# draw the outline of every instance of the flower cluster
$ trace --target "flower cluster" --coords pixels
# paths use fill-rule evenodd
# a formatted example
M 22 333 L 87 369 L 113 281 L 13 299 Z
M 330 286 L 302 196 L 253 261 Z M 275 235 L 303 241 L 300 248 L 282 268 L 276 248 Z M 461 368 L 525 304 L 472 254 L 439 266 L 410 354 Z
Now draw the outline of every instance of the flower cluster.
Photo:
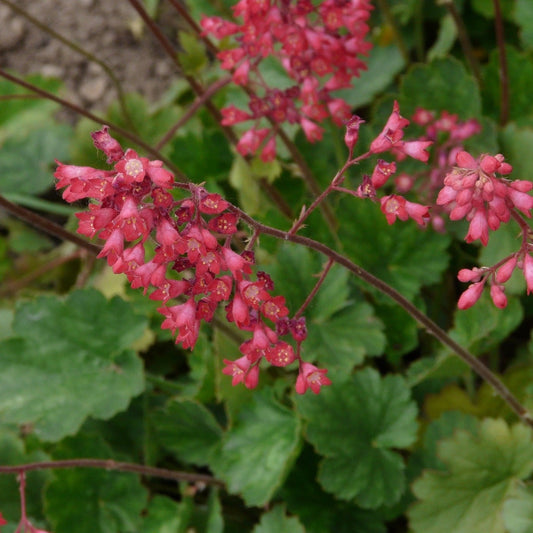
M 300 124 L 308 140 L 312 142 L 321 139 L 324 130 L 317 124 L 329 116 L 340 126 L 350 115 L 350 108 L 343 100 L 332 96 L 331 92 L 338 89 L 350 87 L 352 78 L 359 75 L 365 64 L 358 56 L 367 54 L 372 45 L 364 40 L 369 30 L 366 23 L 373 5 L 367 0 L 325 0 L 317 5 L 309 0 L 240 0 L 233 8 L 234 16 L 242 19 L 241 25 L 216 17 L 204 17 L 201 22 L 204 32 L 219 39 L 233 35 L 237 43 L 236 47 L 219 52 L 218 57 L 222 62 L 222 68 L 233 71 L 233 82 L 251 90 L 248 112 L 231 105 L 222 110 L 224 125 L 231 125 L 246 121 L 253 121 L 253 125 L 242 137 L 236 149 L 243 155 L 259 151 L 262 159 L 266 161 L 275 158 L 275 126 L 282 123 Z M 261 74 L 260 63 L 265 57 L 276 57 L 295 84 L 283 90 L 271 87 Z M 263 118 L 269 119 L 270 125 L 260 124 Z
M 407 157 L 427 162 L 429 155 L 427 150 L 433 141 L 421 140 L 403 141 L 404 129 L 410 121 L 401 116 L 398 103 L 394 101 L 393 110 L 383 129 L 371 143 L 369 151 L 358 158 L 350 160 L 348 164 L 354 164 L 363 158 L 385 152 L 390 152 L 400 161 Z M 427 206 L 412 202 L 397 194 L 391 194 L 379 198 L 382 211 L 390 225 L 397 219 L 404 221 L 411 218 L 424 227 L 429 219 L 429 210 Z M 377 201 L 377 190 L 385 186 L 391 176 L 395 175 L 397 168 L 396 162 L 389 162 L 379 159 L 375 166 L 371 176 L 364 176 L 362 182 L 354 193 L 336 186 L 337 190 L 348 192 L 360 198 L 370 198 Z M 346 124 L 345 142 L 350 152 L 350 159 L 357 141 L 360 124 L 364 122 L 358 116 L 353 116 Z
M 225 360 L 224 373 L 233 376 L 233 385 L 242 382 L 250 389 L 258 384 L 259 364 L 263 358 L 275 366 L 286 366 L 298 360 L 300 367 L 297 391 L 304 392 L 308 386 L 317 393 L 320 386 L 331 383 L 322 371 L 303 361 L 300 356 L 300 344 L 307 337 L 304 318 L 289 319 L 284 296 L 272 296 L 273 282 L 266 273 L 257 272 L 256 281 L 252 280 L 253 251 L 248 250 L 238 253 L 230 247 L 231 238 L 238 232 L 238 212 L 218 194 L 210 194 L 201 186 L 192 184 L 182 185 L 188 195 L 178 201 L 171 192 L 177 188 L 172 174 L 163 168 L 161 161 L 150 161 L 129 148 L 124 152 L 118 142 L 109 135 L 105 127 L 92 135 L 95 145 L 106 154 L 115 169 L 107 171 L 58 163 L 56 188 L 64 188 L 63 197 L 68 203 L 86 198 L 92 199 L 87 212 L 78 213 L 79 225 L 78 232 L 91 238 L 97 235 L 106 242 L 98 257 L 105 257 L 115 273 L 124 273 L 133 287 L 151 291 L 150 298 L 163 304 L 158 310 L 165 317 L 161 328 L 169 329 L 184 348 L 193 348 L 198 338 L 201 321 L 211 322 L 218 305 L 224 303 L 227 320 L 236 324 L 239 329 L 252 332 L 252 339 L 244 342 L 239 348 L 243 356 L 235 361 Z M 290 333 L 297 348 L 279 338 Z
M 487 281 L 491 284 L 490 294 L 495 305 L 500 308 L 506 307 L 507 303 L 503 284 L 509 280 L 515 268 L 522 269 L 527 283 L 528 293 L 533 290 L 533 259 L 530 254 L 530 245 L 528 244 L 529 228 L 522 219 L 520 213 L 530 219 L 533 206 L 533 198 L 528 193 L 533 187 L 533 183 L 522 180 L 510 180 L 496 175 L 506 176 L 511 173 L 513 167 L 504 161 L 503 155 L 483 155 L 477 160 L 465 151 L 457 153 L 456 162 L 457 166 L 446 175 L 443 188 L 438 195 L 437 203 L 446 207 L 449 211 L 451 220 L 459 220 L 465 218 L 470 222 L 468 233 L 465 238 L 466 242 L 472 242 L 479 239 L 483 245 L 487 246 L 489 238 L 489 230 L 497 230 L 502 222 L 508 222 L 512 216 L 521 226 L 523 234 L 522 245 L 519 251 L 508 256 L 492 267 L 487 267 L 461 270 L 458 275 L 459 281 L 472 283 L 461 296 L 458 303 L 459 309 L 466 309 L 472 306 L 479 298 Z
M 533 198 L 527 194 L 533 187 L 533 183 L 521 180 L 510 181 L 496 176 L 496 174 L 507 175 L 512 171 L 512 167 L 504 161 L 504 157 L 500 153 L 495 156 L 483 155 L 477 160 L 465 151 L 457 153 L 456 162 L 457 166 L 447 174 L 444 180 L 444 186 L 437 198 L 437 205 L 446 206 L 449 211 L 451 220 L 459 220 L 465 218 L 470 222 L 469 231 L 465 238 L 467 243 L 479 239 L 483 245 L 487 245 L 489 238 L 489 230 L 497 230 L 502 222 L 508 222 L 511 216 L 511 210 L 517 209 L 529 218 L 533 207 Z

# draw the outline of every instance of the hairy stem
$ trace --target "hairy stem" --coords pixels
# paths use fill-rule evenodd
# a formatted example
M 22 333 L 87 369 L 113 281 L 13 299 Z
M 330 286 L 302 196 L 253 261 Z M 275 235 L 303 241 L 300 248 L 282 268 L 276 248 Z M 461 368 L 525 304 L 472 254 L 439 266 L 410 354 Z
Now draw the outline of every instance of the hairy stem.
M 0 474 L 19 474 L 23 476 L 25 472 L 38 470 L 57 469 L 84 468 L 93 468 L 116 471 L 129 472 L 146 476 L 195 483 L 199 483 L 218 486 L 224 486 L 223 482 L 209 475 L 184 472 L 112 460 L 79 458 L 79 459 L 34 462 L 13 466 L 0 466 Z
M 311 302 L 315 296 L 325 280 L 334 262 L 330 257 L 327 263 L 324 267 L 317 282 L 301 306 L 295 314 L 293 318 L 296 319 L 300 317 Z

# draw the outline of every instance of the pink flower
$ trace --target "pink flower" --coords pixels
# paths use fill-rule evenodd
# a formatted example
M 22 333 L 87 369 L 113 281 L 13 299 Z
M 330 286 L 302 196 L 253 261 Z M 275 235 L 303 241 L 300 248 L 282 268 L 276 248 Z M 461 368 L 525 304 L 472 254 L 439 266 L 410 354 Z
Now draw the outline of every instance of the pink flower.
M 320 369 L 309 363 L 303 362 L 300 367 L 300 369 L 296 384 L 296 392 L 299 394 L 304 394 L 309 387 L 315 394 L 319 393 L 322 386 L 331 385 L 331 380 L 326 377 L 327 369 Z
M 473 283 L 462 293 L 458 301 L 458 308 L 462 310 L 466 310 L 474 305 L 480 297 L 484 288 L 485 280 L 479 282 Z
M 105 153 L 107 157 L 107 163 L 109 164 L 119 160 L 123 157 L 124 153 L 122 148 L 118 142 L 108 134 L 109 127 L 104 125 L 99 131 L 94 132 L 91 134 L 95 147 Z

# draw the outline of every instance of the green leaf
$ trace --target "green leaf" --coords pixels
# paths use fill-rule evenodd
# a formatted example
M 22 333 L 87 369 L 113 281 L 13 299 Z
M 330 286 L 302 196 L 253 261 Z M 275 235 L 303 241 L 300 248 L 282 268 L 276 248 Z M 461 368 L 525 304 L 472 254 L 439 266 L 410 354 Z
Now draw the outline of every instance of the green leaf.
M 513 166 L 512 178 L 533 181 L 533 162 L 530 156 L 533 139 L 533 128 L 529 127 L 521 127 L 513 122 L 507 125 L 501 132 L 502 149 L 507 161 Z
M 533 491 L 531 487 L 519 487 L 516 494 L 505 502 L 503 510 L 503 517 L 505 525 L 509 533 L 529 533 L 533 532 Z
M 476 11 L 487 18 L 494 18 L 495 14 L 494 9 L 494 4 L 493 0 L 472 0 L 472 6 L 474 9 Z M 514 0 L 500 0 L 500 9 L 504 18 L 508 19 L 511 18 L 511 14 L 514 6 Z
M 6 421 L 22 424 L 32 424 L 36 435 L 45 440 L 55 441 L 76 431 L 88 416 L 106 419 L 126 408 L 132 398 L 144 389 L 142 362 L 129 347 L 145 330 L 146 320 L 134 314 L 130 305 L 117 297 L 108 301 L 96 290 L 80 290 L 72 293 L 65 299 L 47 296 L 23 303 L 17 308 L 13 326 L 15 337 L 3 341 L 0 346 L 0 416 Z
M 479 89 L 474 79 L 457 59 L 450 57 L 438 59 L 426 65 L 415 64 L 407 73 L 402 80 L 400 91 L 400 107 L 403 116 L 411 116 L 417 107 L 421 107 L 435 111 L 447 110 L 451 113 L 457 113 L 463 120 L 472 117 L 479 117 L 481 113 L 481 101 Z
M 234 426 L 227 431 L 220 448 L 211 461 L 211 466 L 216 476 L 226 482 L 229 492 L 240 494 L 248 505 L 263 505 L 270 500 L 274 492 L 282 483 L 298 452 L 300 440 L 300 423 L 294 412 L 279 404 L 274 398 L 271 389 L 265 389 L 255 394 L 251 403 L 243 407 Z
M 450 240 L 449 236 L 438 234 L 430 230 L 423 231 L 412 221 L 402 222 L 398 221 L 392 225 L 388 225 L 384 215 L 376 204 L 351 198 L 343 201 L 341 210 L 349 214 L 349 222 L 342 224 L 339 235 L 351 260 L 398 290 L 407 298 L 411 300 L 415 297 L 423 286 L 430 285 L 439 281 L 442 273 L 448 265 L 448 255 L 446 250 Z M 379 293 L 380 302 L 386 298 Z M 378 294 L 375 289 L 369 288 L 374 293 Z
M 443 58 L 448 55 L 457 38 L 457 30 L 456 25 L 451 15 L 448 14 L 441 19 L 437 39 L 433 45 L 428 51 L 427 57 L 429 61 L 439 58 Z
M 121 533 L 127 531 L 138 531 L 142 511 L 146 504 L 147 492 L 137 475 L 118 472 L 111 472 L 101 469 L 78 468 L 66 470 L 58 470 L 54 472 L 54 479 L 47 487 L 45 495 L 47 515 L 52 523 L 54 533 L 71 533 L 74 527 L 77 533 Z M 108 459 L 111 455 L 111 450 L 98 435 L 92 434 L 65 439 L 54 451 L 54 459 L 70 459 L 80 457 L 86 457 Z
M 514 22 L 521 28 L 520 37 L 523 45 L 526 47 L 533 48 L 533 4 L 528 0 L 516 0 L 514 15 Z
M 4 466 L 11 466 L 34 462 L 50 460 L 48 456 L 41 450 L 35 450 L 28 453 L 22 440 L 12 429 L 0 424 L 0 464 Z M 7 521 L 18 521 L 20 517 L 20 492 L 16 475 L 0 475 L 0 482 L 0 510 Z M 26 498 L 27 512 L 31 519 L 43 520 L 42 499 L 42 492 L 45 481 L 49 478 L 49 471 L 26 472 Z
M 348 271 L 335 264 L 328 273 L 315 298 L 306 310 L 305 315 L 307 320 L 308 338 L 304 346 L 307 359 L 318 361 L 341 372 L 346 372 L 363 361 L 365 355 L 380 355 L 386 343 L 382 323 L 375 317 L 372 307 L 361 300 L 352 304 L 349 300 Z M 291 313 L 295 312 L 304 301 L 315 285 L 322 269 L 321 260 L 304 247 L 284 244 L 280 248 L 276 256 L 277 263 L 267 268 L 274 280 L 276 292 L 285 296 Z
M 446 473 L 426 471 L 413 485 L 414 494 L 420 501 L 413 506 L 409 513 L 411 527 L 415 533 L 441 533 L 446 530 L 456 533 L 504 533 L 505 529 L 502 516 L 502 506 L 511 493 L 517 481 L 530 475 L 533 470 L 533 448 L 531 444 L 531 430 L 520 424 L 510 427 L 501 419 L 487 419 L 480 424 L 477 436 L 465 431 L 459 431 L 450 439 L 442 442 L 439 448 L 439 456 L 449 469 Z
M 382 379 L 375 370 L 368 368 L 359 372 L 344 383 L 336 383 L 316 396 L 306 395 L 297 399 L 297 407 L 308 421 L 307 437 L 319 453 L 324 456 L 319 475 L 319 481 L 325 490 L 342 499 L 354 499 L 363 508 L 376 508 L 382 505 L 391 505 L 399 501 L 405 488 L 404 464 L 401 456 L 391 449 L 407 447 L 415 440 L 417 431 L 416 406 L 410 397 L 410 392 L 402 377 L 390 375 Z
M 207 465 L 213 449 L 219 442 L 222 434 L 222 430 L 211 413 L 203 405 L 191 400 L 172 399 L 167 404 L 164 409 L 153 413 L 151 417 L 157 437 L 164 447 L 176 454 L 183 461 L 199 465 Z
M 70 138 L 72 134 L 70 126 L 65 125 L 58 125 L 50 124 L 45 128 L 33 130 L 24 137 L 8 138 L 0 148 L 0 167 L 2 171 L 2 178 L 0 182 L 0 194 L 13 193 L 37 195 L 53 187 L 55 181 L 52 174 L 52 170 L 55 165 L 54 158 L 61 160 L 67 158 Z
M 253 529 L 253 533 L 305 533 L 305 530 L 297 518 L 293 517 L 290 518 L 286 516 L 284 506 L 280 505 L 276 505 L 273 509 L 262 515 L 259 524 Z
M 353 88 L 336 91 L 335 95 L 345 100 L 352 108 L 357 109 L 372 102 L 374 97 L 385 90 L 404 66 L 405 62 L 398 47 L 394 45 L 388 46 L 374 46 L 365 60 L 368 69 L 361 72 L 359 77 L 353 81 Z
M 181 67 L 186 74 L 193 76 L 198 76 L 201 71 L 207 66 L 207 58 L 205 48 L 199 38 L 195 35 L 180 30 L 179 35 L 179 41 L 183 51 L 178 54 Z
M 533 82 L 533 60 L 528 54 L 522 53 L 512 46 L 506 46 L 505 50 L 508 73 L 509 100 L 508 120 L 520 122 L 529 120 L 533 114 L 533 103 L 529 97 L 529 92 Z M 490 116 L 497 119 L 500 113 L 501 101 L 501 85 L 498 81 L 500 70 L 500 62 L 498 50 L 493 50 L 490 55 L 489 61 L 483 70 L 484 86 L 483 94 L 484 108 L 490 112 Z
M 59 108 L 59 104 L 43 98 L 36 98 L 34 93 L 14 83 L 2 78 L 0 82 L 0 96 L 17 95 L 27 95 L 28 99 L 21 97 L 2 101 L 0 108 L 0 144 L 6 137 L 25 137 L 40 124 L 51 123 L 53 113 Z M 26 81 L 57 95 L 63 83 L 59 79 L 45 78 L 39 75 L 30 75 L 25 78 Z

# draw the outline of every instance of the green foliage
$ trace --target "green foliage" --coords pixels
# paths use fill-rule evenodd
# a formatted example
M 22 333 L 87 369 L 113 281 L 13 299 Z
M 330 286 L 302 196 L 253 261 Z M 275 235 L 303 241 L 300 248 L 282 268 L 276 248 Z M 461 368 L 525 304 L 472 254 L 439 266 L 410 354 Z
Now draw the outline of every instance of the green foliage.
M 56 441 L 67 435 L 75 433 L 88 416 L 107 419 L 126 407 L 131 398 L 143 391 L 142 363 L 130 347 L 133 341 L 141 335 L 146 325 L 145 318 L 136 315 L 126 302 L 116 297 L 108 301 L 94 289 L 72 292 L 65 300 L 48 295 L 22 304 L 17 308 L 13 324 L 13 336 L 2 341 L 0 349 L 0 416 L 6 421 L 21 424 L 31 424 L 36 435 L 45 440 Z
M 254 394 L 252 402 L 241 410 L 237 421 L 224 435 L 220 448 L 211 461 L 211 466 L 218 477 L 225 481 L 230 492 L 240 493 L 248 505 L 263 505 L 270 500 L 274 492 L 282 483 L 299 450 L 300 440 L 300 422 L 293 412 L 276 401 L 270 388 Z
M 410 397 L 410 391 L 401 377 L 390 375 L 382 379 L 376 371 L 369 368 L 357 373 L 353 378 L 322 392 L 317 397 L 307 396 L 297 399 L 298 408 L 308 422 L 307 436 L 319 454 L 325 457 L 321 465 L 318 480 L 325 489 L 342 499 L 355 499 L 360 506 L 373 509 L 383 505 L 392 505 L 400 499 L 405 483 L 403 458 L 391 448 L 404 448 L 413 443 L 416 437 L 416 406 Z
M 503 420 L 487 419 L 480 424 L 476 435 L 463 431 L 457 432 L 454 437 L 441 443 L 439 450 L 441 458 L 447 466 L 446 473 L 426 471 L 413 485 L 413 491 L 420 501 L 413 506 L 409 513 L 411 526 L 414 532 L 435 533 L 445 531 L 453 531 L 459 533 L 475 533 L 479 532 L 504 533 L 505 529 L 501 510 L 506 501 L 512 494 L 518 480 L 524 479 L 533 472 L 533 452 L 531 448 L 531 430 L 519 424 L 509 427 Z
M 27 518 L 42 531 L 108 533 L 380 533 L 402 531 L 413 533 L 531 533 L 533 529 L 533 434 L 493 389 L 392 299 L 336 263 L 321 281 L 329 258 L 308 247 L 275 239 L 261 229 L 254 235 L 244 216 L 225 244 L 238 252 L 253 244 L 257 268 L 272 276 L 275 295 L 284 296 L 292 319 L 320 280 L 320 287 L 303 312 L 309 336 L 301 345 L 286 336 L 301 358 L 327 370 L 332 384 L 299 396 L 294 391 L 300 361 L 279 369 L 262 362 L 258 388 L 233 387 L 222 360 L 241 358 L 240 345 L 254 334 L 229 322 L 223 302 L 210 323 L 203 324 L 195 348 L 189 352 L 176 345 L 170 331 L 161 329 L 160 303 L 149 299 L 78 248 L 1 210 L 0 221 L 0 466 L 87 457 L 183 471 L 190 482 L 95 468 L 58 468 L 26 472 Z M 373 46 L 352 86 L 334 92 L 364 119 L 354 157 L 364 154 L 389 118 L 394 100 L 399 103 L 401 115 L 410 119 L 418 107 L 457 115 L 459 121 L 475 118 L 483 130 L 462 143 L 438 133 L 427 165 L 392 153 L 377 154 L 345 169 L 341 185 L 354 193 L 379 159 L 398 162 L 398 171 L 376 195 L 398 193 L 396 178 L 401 171 L 417 179 L 405 196 L 409 201 L 433 204 L 444 172 L 454 164 L 453 154 L 438 155 L 442 144 L 474 155 L 502 153 L 514 169 L 509 178 L 533 181 L 531 150 L 533 143 L 533 3 L 529 0 L 499 0 L 504 24 L 507 81 L 494 31 L 496 19 L 493 0 L 456 1 L 454 14 L 444 1 L 396 0 L 373 10 L 368 23 Z M 95 113 L 154 147 L 166 139 L 160 151 L 194 183 L 202 183 L 260 222 L 287 232 L 304 207 L 309 207 L 346 162 L 345 127 L 322 121 L 323 139 L 310 144 L 296 119 L 278 129 L 294 146 L 276 137 L 277 158 L 266 163 L 256 155 L 240 156 L 231 139 L 239 139 L 250 126 L 269 127 L 267 119 L 247 121 L 226 129 L 220 127 L 219 109 L 230 104 L 248 112 L 249 89 L 263 95 L 267 85 L 283 91 L 298 84 L 273 57 L 260 62 L 261 81 L 247 88 L 230 83 L 204 100 L 189 85 L 183 72 L 205 91 L 223 75 L 216 53 L 181 15 L 177 24 L 159 0 L 143 0 L 144 6 L 176 47 L 181 70 L 159 102 L 134 93 L 125 95 L 126 114 L 117 100 Z M 388 224 L 378 202 L 335 190 L 296 233 L 326 245 L 397 290 L 495 373 L 526 409 L 533 410 L 533 338 L 530 331 L 533 308 L 520 267 L 505 286 L 509 302 L 504 311 L 495 307 L 486 289 L 476 305 L 464 312 L 456 309 L 457 298 L 467 285 L 456 280 L 458 269 L 493 265 L 521 249 L 522 241 L 515 218 L 490 234 L 488 246 L 463 243 L 468 221 L 453 222 L 437 207 L 430 211 L 447 219 L 443 233 L 408 220 Z M 105 155 L 91 144 L 89 133 L 101 126 L 87 119 L 65 122 L 57 104 L 0 78 L 0 195 L 74 231 L 74 213 L 86 209 L 86 200 L 67 207 L 53 188 L 54 161 L 109 169 Z M 22 509 L 16 475 L 0 473 L 0 511 L 9 523 L 1 531 L 15 533 Z M 182 3 L 197 22 L 203 14 L 231 17 L 234 0 L 191 0 Z M 62 81 L 30 75 L 27 82 L 69 99 Z M 415 123 L 404 130 L 404 141 L 416 140 L 425 128 Z M 139 74 L 157 84 L 158 72 L 139 65 Z M 221 50 L 230 49 L 233 37 L 210 40 Z M 173 190 L 173 213 L 189 191 Z M 459 16 L 473 48 L 470 56 L 455 15 Z M 144 149 L 118 135 L 120 143 L 147 157 Z M 168 276 L 195 277 L 193 268 L 178 273 L 169 265 Z M 159 244 L 161 235 L 147 238 L 148 253 Z M 157 219 L 167 216 L 163 207 L 150 212 Z M 112 185 L 127 195 L 118 178 Z M 248 36 L 260 44 L 265 35 Z M 200 105 L 189 118 L 192 103 Z M 505 102 L 504 81 L 510 94 Z

